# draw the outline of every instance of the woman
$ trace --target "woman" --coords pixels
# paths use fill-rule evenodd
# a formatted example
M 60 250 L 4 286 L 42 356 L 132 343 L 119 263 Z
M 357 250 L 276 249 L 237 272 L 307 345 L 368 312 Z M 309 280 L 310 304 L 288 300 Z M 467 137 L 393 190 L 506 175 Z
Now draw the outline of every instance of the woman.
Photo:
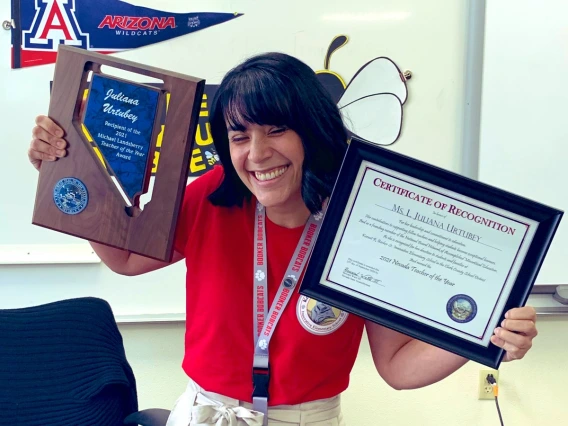
M 253 57 L 230 71 L 224 78 L 212 103 L 211 120 L 212 133 L 222 164 L 194 181 L 187 187 L 175 241 L 174 263 L 185 258 L 187 269 L 187 311 L 184 369 L 189 378 L 188 390 L 180 397 L 167 425 L 219 424 L 242 425 L 262 424 L 268 396 L 268 424 L 343 424 L 338 395 L 346 389 L 364 327 L 367 331 L 377 372 L 394 389 L 418 388 L 441 380 L 465 364 L 467 360 L 353 315 L 337 314 L 326 305 L 301 297 L 297 291 L 285 292 L 302 275 L 295 267 L 295 250 L 305 239 L 307 224 L 314 222 L 331 193 L 347 144 L 347 135 L 338 109 L 307 65 L 287 55 L 272 53 Z M 492 343 L 507 350 L 505 361 L 523 358 L 536 334 L 534 308 L 525 307 L 509 311 L 506 319 L 492 337 Z M 43 161 L 52 161 L 65 156 L 64 134 L 49 117 L 39 116 L 36 121 L 28 157 L 37 170 Z M 95 243 L 90 244 L 108 267 L 119 274 L 136 275 L 162 268 L 168 264 Z

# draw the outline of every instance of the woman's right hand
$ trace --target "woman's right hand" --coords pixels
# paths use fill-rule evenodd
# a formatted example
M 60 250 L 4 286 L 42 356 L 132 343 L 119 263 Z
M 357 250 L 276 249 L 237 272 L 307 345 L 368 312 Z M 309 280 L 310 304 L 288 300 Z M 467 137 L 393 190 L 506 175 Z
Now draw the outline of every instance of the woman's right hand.
M 63 139 L 64 133 L 62 129 L 57 125 L 47 116 L 40 115 L 35 119 L 36 124 L 32 132 L 33 137 L 28 150 L 28 156 L 29 160 L 34 167 L 39 170 L 43 161 L 55 161 L 59 158 L 64 157 L 66 153 L 67 142 Z

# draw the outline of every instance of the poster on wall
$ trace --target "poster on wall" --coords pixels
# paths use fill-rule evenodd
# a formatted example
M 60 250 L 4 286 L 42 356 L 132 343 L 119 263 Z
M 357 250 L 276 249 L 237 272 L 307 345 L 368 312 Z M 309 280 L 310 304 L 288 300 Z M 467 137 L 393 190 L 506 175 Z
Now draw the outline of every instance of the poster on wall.
M 12 0 L 12 17 L 14 24 L 12 31 L 12 58 L 11 65 L 13 69 L 55 63 L 58 44 L 64 44 L 106 54 L 141 47 L 181 36 L 232 20 L 243 15 L 239 13 L 217 13 L 213 12 L 183 13 L 175 13 L 137 6 L 116 0 Z

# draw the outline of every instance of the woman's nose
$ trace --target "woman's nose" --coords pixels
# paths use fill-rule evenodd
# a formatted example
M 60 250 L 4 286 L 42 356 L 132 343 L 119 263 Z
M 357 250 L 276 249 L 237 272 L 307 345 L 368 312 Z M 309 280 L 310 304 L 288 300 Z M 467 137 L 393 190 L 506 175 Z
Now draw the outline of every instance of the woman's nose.
M 249 160 L 256 163 L 260 163 L 265 160 L 271 156 L 271 152 L 270 148 L 267 143 L 265 137 L 260 135 L 253 135 L 251 139 L 249 154 Z

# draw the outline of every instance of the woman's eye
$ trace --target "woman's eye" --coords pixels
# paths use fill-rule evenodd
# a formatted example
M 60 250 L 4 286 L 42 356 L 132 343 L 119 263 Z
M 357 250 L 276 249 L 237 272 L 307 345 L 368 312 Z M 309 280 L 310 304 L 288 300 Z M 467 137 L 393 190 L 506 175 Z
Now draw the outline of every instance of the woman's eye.
M 230 138 L 231 142 L 237 143 L 245 141 L 248 138 L 245 136 L 234 136 Z
M 280 134 L 284 133 L 287 129 L 284 127 L 278 127 L 280 128 L 276 128 L 270 131 L 270 134 Z

